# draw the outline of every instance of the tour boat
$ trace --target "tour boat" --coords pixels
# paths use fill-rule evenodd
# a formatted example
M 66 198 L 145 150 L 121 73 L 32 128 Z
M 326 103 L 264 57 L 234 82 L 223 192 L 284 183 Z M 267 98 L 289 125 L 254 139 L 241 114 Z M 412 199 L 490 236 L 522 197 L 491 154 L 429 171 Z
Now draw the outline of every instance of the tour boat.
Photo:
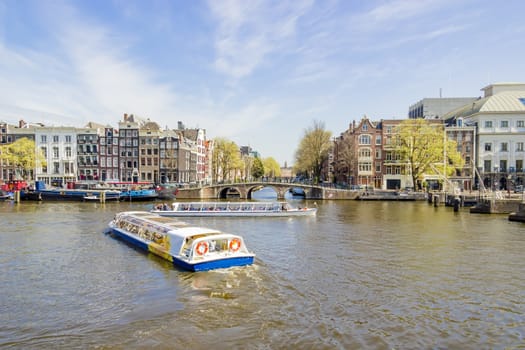
M 109 224 L 109 232 L 127 242 L 170 261 L 177 266 L 192 271 L 202 271 L 214 269 L 248 265 L 253 263 L 255 255 L 248 250 L 241 236 L 222 232 L 214 229 L 199 227 L 194 227 L 184 222 L 171 218 L 163 217 L 150 212 L 140 211 L 119 212 Z
M 304 207 L 292 207 L 288 202 L 179 202 L 175 202 L 170 205 L 166 204 L 160 204 L 150 211 L 162 216 L 181 217 L 277 217 L 300 216 L 315 216 L 318 208 Z

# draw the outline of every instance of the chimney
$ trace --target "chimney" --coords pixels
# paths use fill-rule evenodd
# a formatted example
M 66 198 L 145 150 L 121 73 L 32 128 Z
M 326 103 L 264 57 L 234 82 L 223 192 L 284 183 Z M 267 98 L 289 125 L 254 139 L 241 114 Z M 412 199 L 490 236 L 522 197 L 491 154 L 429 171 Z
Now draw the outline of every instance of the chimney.
M 27 125 L 27 123 L 23 120 L 21 119 L 19 122 L 19 128 L 25 128 Z
M 124 113 L 124 117 L 123 121 L 126 122 L 127 122 L 128 117 L 127 113 Z

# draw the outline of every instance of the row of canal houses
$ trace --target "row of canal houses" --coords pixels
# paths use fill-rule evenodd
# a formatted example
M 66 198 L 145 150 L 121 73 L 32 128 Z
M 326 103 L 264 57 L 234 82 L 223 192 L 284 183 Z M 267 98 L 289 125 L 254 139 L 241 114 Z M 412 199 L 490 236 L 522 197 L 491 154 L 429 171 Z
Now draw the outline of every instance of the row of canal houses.
M 108 125 L 102 125 L 91 122 L 82 128 L 59 126 L 31 125 L 21 120 L 17 127 L 0 121 L 0 144 L 8 144 L 24 137 L 34 141 L 37 149 L 41 149 L 46 161 L 46 166 L 37 166 L 30 178 L 42 181 L 49 185 L 60 185 L 80 180 L 163 183 L 167 182 L 184 183 L 200 183 L 209 180 L 210 160 L 207 154 L 211 147 L 211 141 L 207 140 L 205 129 L 186 129 L 181 121 L 176 129 L 161 129 L 157 123 L 129 114 L 124 114 L 123 118 L 118 124 L 118 129 Z M 17 178 L 16 170 L 5 164 L 0 164 L 0 181 L 6 182 Z
M 464 167 L 451 176 L 440 174 L 427 174 L 423 181 L 431 188 L 442 188 L 448 185 L 458 190 L 475 190 L 479 189 L 512 191 L 521 188 L 525 181 L 524 163 L 525 159 L 525 83 L 494 83 L 481 89 L 485 95 L 477 97 L 445 98 L 426 98 L 409 107 L 408 119 L 424 118 L 442 128 L 444 137 L 456 141 L 458 150 L 465 161 Z M 413 184 L 406 163 L 394 152 L 395 128 L 404 120 L 400 119 L 382 119 L 376 122 L 364 117 L 360 121 L 351 123 L 348 129 L 334 139 L 333 148 L 325 167 L 324 178 L 337 183 L 364 186 L 383 189 L 421 188 L 425 183 Z

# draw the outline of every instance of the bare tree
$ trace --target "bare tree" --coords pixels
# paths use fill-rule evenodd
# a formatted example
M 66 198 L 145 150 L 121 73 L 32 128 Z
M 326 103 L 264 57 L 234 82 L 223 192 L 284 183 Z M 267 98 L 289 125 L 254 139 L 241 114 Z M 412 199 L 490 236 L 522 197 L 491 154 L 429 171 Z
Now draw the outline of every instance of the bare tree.
M 335 140 L 334 171 L 335 172 L 337 181 L 347 182 L 349 178 L 353 173 L 355 161 L 355 143 L 354 136 L 351 132 L 347 131 L 344 133 L 342 133 L 340 137 Z
M 312 126 L 304 130 L 304 134 L 295 155 L 295 168 L 297 173 L 304 172 L 313 176 L 315 184 L 319 182 L 323 164 L 327 158 L 332 144 L 330 139 L 332 135 L 330 131 L 325 130 L 325 126 L 323 122 L 319 121 L 314 121 Z

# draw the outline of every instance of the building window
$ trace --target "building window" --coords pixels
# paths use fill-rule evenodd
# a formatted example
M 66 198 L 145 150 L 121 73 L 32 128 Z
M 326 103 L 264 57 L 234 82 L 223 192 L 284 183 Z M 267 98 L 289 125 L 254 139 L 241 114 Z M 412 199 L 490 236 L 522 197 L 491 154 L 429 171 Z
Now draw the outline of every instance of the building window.
M 359 163 L 359 172 L 371 172 L 372 168 L 372 164 L 369 162 L 362 162 L 364 163 Z
M 66 135 L 65 138 L 65 142 L 67 143 L 71 143 L 72 138 L 71 137 L 70 135 Z
M 376 162 L 375 165 L 376 163 L 375 167 L 375 171 L 376 173 L 380 173 L 381 171 L 381 162 Z
M 516 146 L 517 145 L 516 151 L 518 151 L 523 152 L 524 150 L 524 142 L 517 142 Z
M 507 170 L 507 160 L 500 160 L 500 172 L 506 172 Z
M 493 145 L 490 143 L 485 143 L 485 151 L 491 151 L 491 146 Z
M 359 138 L 359 144 L 364 145 L 370 145 L 371 143 L 371 139 L 370 135 L 360 135 Z
M 59 148 L 57 147 L 53 147 L 53 158 L 59 158 Z
M 500 123 L 500 127 L 503 128 L 508 128 L 509 122 L 506 120 L 502 120 Z
M 363 124 L 362 129 L 364 131 L 368 131 L 368 126 L 365 122 L 365 124 Z
M 370 158 L 371 154 L 371 152 L 369 148 L 361 148 L 359 151 L 359 157 L 362 158 Z
M 490 173 L 492 171 L 491 168 L 491 160 L 485 160 L 484 163 L 484 172 Z
M 47 158 L 47 147 L 41 147 L 42 155 L 43 153 L 44 158 Z
M 516 171 L 518 172 L 522 172 L 523 170 L 523 160 L 516 160 Z
M 501 151 L 504 152 L 508 151 L 508 143 L 504 142 L 502 142 L 501 145 Z
M 485 121 L 484 126 L 486 128 L 492 128 L 492 121 Z
M 521 128 L 525 127 L 525 121 L 523 120 L 518 120 L 517 123 L 517 127 Z
M 53 165 L 53 170 L 54 168 L 53 172 L 54 174 L 58 174 L 59 172 L 59 164 L 61 163 L 57 162 L 54 162 Z
M 47 136 L 45 135 L 41 135 L 41 141 L 42 143 L 46 143 L 47 141 Z
M 54 135 L 53 137 L 53 141 L 54 143 L 58 143 L 59 141 L 59 136 L 58 135 Z
M 72 152 L 71 147 L 66 147 L 65 150 L 66 157 L 68 157 L 68 158 L 72 156 Z
M 382 140 L 381 136 L 376 136 L 376 145 L 381 145 L 381 140 Z

